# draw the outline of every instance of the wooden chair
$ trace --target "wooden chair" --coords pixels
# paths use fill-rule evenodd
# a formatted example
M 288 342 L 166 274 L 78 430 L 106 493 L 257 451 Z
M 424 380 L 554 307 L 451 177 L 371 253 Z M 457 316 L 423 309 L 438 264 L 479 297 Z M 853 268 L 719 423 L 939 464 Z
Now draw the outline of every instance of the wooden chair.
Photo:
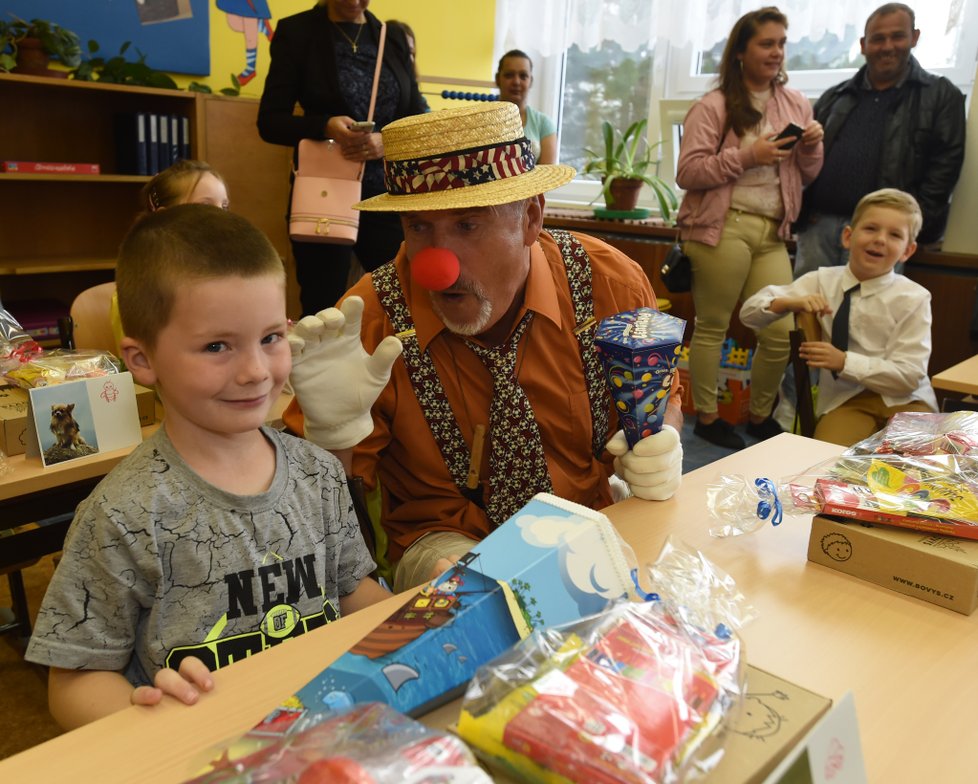
M 810 372 L 806 362 L 798 355 L 801 343 L 807 341 L 818 341 L 822 339 L 820 326 L 816 316 L 810 313 L 796 313 L 795 318 L 795 329 L 789 333 L 790 345 L 790 362 L 793 372 L 796 390 L 796 413 L 798 418 L 800 434 L 809 438 L 813 436 L 816 424 Z
M 111 301 L 115 291 L 115 282 L 109 282 L 92 287 L 83 291 L 76 296 L 70 309 L 71 325 L 74 347 L 80 349 L 98 349 L 108 351 L 117 356 L 119 349 L 112 329 L 110 317 Z

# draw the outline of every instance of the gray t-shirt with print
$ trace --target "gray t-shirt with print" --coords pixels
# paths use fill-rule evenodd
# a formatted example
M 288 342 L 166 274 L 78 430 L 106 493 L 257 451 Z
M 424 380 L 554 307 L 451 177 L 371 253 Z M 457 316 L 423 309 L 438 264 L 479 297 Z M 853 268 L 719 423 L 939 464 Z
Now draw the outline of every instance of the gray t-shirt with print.
M 306 441 L 263 428 L 276 453 L 276 470 L 270 489 L 258 495 L 238 496 L 209 485 L 187 466 L 161 428 L 113 470 L 79 506 L 66 539 L 64 555 L 46 593 L 25 658 L 33 662 L 66 669 L 120 671 L 133 685 L 148 684 L 163 666 L 177 668 L 182 657 L 195 654 L 214 670 L 334 620 L 339 614 L 338 597 L 348 595 L 375 566 L 362 539 L 340 463 L 327 452 Z

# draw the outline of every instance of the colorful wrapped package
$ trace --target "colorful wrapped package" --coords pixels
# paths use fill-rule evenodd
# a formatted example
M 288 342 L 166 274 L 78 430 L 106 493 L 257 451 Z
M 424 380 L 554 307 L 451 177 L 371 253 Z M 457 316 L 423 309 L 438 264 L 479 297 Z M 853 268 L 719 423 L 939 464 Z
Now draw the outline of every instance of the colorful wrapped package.
M 674 371 L 682 350 L 682 342 L 686 321 L 650 308 L 640 308 L 605 318 L 599 323 L 595 337 L 595 346 L 603 362 L 620 423 L 630 448 L 643 438 L 658 432 L 661 428 L 673 381 Z
M 375 784 L 392 781 L 426 783 L 457 782 L 464 784 L 491 784 L 491 780 L 479 767 L 471 753 L 459 739 L 446 733 L 433 730 L 379 703 L 366 703 L 337 713 L 323 712 L 307 713 L 286 728 L 260 725 L 224 749 L 219 761 L 187 784 L 267 784 L 293 782 L 300 784 Z
M 481 669 L 468 687 L 458 725 L 459 734 L 489 765 L 506 776 L 524 782 L 611 784 L 670 784 L 686 780 L 695 767 L 708 771 L 721 755 L 724 719 L 735 707 L 743 690 L 741 647 L 737 635 L 718 636 L 690 625 L 655 601 L 642 604 L 616 604 L 603 613 L 575 623 L 536 632 L 512 650 Z

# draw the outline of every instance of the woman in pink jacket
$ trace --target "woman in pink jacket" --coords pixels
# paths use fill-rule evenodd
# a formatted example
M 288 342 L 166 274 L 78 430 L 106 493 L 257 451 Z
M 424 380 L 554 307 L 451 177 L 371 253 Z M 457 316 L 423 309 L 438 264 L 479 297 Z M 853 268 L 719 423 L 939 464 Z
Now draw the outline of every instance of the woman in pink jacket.
M 691 385 L 698 418 L 694 433 L 715 444 L 736 450 L 745 446 L 743 438 L 717 414 L 717 381 L 723 343 L 735 305 L 768 284 L 789 284 L 793 275 L 785 243 L 800 206 L 802 187 L 816 176 L 822 164 L 822 126 L 814 120 L 810 103 L 800 92 L 786 88 L 784 66 L 787 19 L 777 8 L 767 7 L 741 16 L 731 31 L 721 61 L 717 87 L 695 103 L 685 119 L 676 183 L 686 191 L 678 216 L 684 248 L 692 263 L 695 327 L 690 350 Z M 789 319 L 782 319 L 759 332 L 752 366 L 749 435 L 761 441 L 782 431 L 770 414 L 789 354 Z M 794 136 L 775 138 L 792 123 Z

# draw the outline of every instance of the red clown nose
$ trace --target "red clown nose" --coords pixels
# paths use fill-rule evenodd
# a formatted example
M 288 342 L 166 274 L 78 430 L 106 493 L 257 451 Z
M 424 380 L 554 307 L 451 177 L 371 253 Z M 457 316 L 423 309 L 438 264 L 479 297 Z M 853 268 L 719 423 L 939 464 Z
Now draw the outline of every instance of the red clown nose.
M 415 254 L 410 262 L 412 279 L 419 285 L 431 291 L 441 291 L 453 285 L 459 277 L 460 267 L 458 257 L 450 249 L 435 247 L 428 247 Z

